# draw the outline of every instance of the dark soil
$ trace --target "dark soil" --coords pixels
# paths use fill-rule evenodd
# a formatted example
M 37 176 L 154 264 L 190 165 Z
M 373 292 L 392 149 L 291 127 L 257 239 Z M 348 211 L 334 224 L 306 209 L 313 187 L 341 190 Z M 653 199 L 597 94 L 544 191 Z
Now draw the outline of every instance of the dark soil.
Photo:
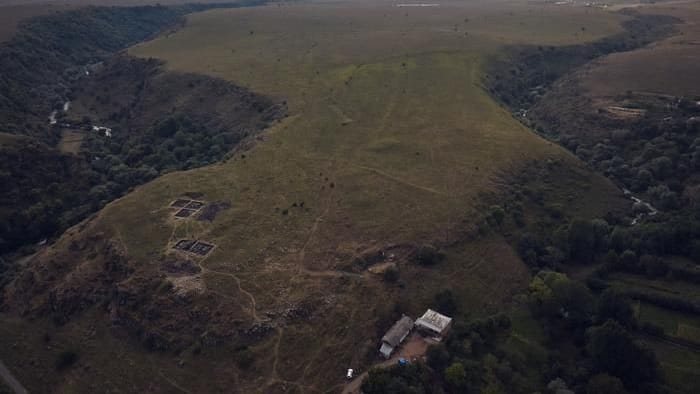
M 202 221 L 213 221 L 219 212 L 231 208 L 231 203 L 227 201 L 217 201 L 206 204 L 200 211 L 197 217 L 197 220 Z
M 167 259 L 161 263 L 162 270 L 168 273 L 175 274 L 182 274 L 191 275 L 199 273 L 202 270 L 195 263 L 190 260 L 174 259 Z

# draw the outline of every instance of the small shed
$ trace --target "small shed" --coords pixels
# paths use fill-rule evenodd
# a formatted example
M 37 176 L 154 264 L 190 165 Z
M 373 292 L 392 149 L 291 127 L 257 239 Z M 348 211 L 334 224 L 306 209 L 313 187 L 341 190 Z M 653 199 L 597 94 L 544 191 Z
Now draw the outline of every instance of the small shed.
M 389 358 L 395 349 L 407 337 L 414 325 L 414 321 L 409 317 L 404 315 L 389 329 L 382 339 L 382 344 L 380 348 L 380 353 L 384 358 Z
M 415 321 L 415 326 L 417 330 L 425 334 L 441 338 L 445 336 L 451 327 L 452 322 L 452 318 L 443 315 L 429 308 L 423 315 Z

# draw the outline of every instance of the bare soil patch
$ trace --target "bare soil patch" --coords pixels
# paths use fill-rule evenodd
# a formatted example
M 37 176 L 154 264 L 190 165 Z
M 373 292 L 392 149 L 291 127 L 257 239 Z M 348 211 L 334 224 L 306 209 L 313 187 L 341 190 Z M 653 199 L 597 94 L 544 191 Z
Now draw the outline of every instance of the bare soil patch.
M 193 275 L 201 272 L 201 268 L 195 263 L 188 259 L 183 259 L 171 258 L 164 260 L 161 264 L 161 268 L 169 274 L 174 274 Z
M 202 294 L 205 290 L 205 283 L 200 275 L 196 275 L 192 276 L 182 276 L 168 277 L 168 279 L 173 285 L 174 290 L 177 295 L 182 296 L 188 296 L 194 294 Z
M 214 201 L 206 204 L 200 211 L 196 219 L 200 221 L 213 221 L 218 213 L 231 207 L 231 203 L 227 201 Z

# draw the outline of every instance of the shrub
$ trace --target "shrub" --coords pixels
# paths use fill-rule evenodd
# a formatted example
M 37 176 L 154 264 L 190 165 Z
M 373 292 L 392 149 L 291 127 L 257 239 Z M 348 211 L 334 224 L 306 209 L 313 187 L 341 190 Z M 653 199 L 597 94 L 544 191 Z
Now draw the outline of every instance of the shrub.
M 238 366 L 243 369 L 247 369 L 253 364 L 255 360 L 254 355 L 250 350 L 246 348 L 242 348 L 236 353 L 235 357 L 235 361 Z
M 443 314 L 449 315 L 453 315 L 457 310 L 457 306 L 452 292 L 448 288 L 436 294 L 435 297 L 436 310 Z
M 637 257 L 634 251 L 628 249 L 623 252 L 620 257 L 619 262 L 623 269 L 628 270 L 634 270 L 637 264 Z
M 587 332 L 587 349 L 593 360 L 597 370 L 619 377 L 628 387 L 638 387 L 643 384 L 656 381 L 659 377 L 659 366 L 654 354 L 651 350 L 634 342 L 629 334 L 623 327 L 613 320 L 609 320 L 601 326 L 592 328 Z
M 444 370 L 447 366 L 450 358 L 450 355 L 443 344 L 438 344 L 436 345 L 430 345 L 426 352 L 426 361 L 429 366 L 436 371 L 440 371 Z
M 571 224 L 568 237 L 570 249 L 571 257 L 583 262 L 588 262 L 593 256 L 593 252 L 595 248 L 596 239 L 593 226 L 590 221 L 579 219 L 575 219 Z
M 597 317 L 599 321 L 603 322 L 611 319 L 615 320 L 623 326 L 627 328 L 632 328 L 636 326 L 636 320 L 634 312 L 627 297 L 611 289 L 609 289 L 604 291 L 599 300 L 598 299 Z
M 399 272 L 397 268 L 393 266 L 389 266 L 383 273 L 383 280 L 386 282 L 391 283 L 395 283 L 399 278 Z
M 416 257 L 416 263 L 427 266 L 436 264 L 444 259 L 444 254 L 435 247 L 431 245 L 426 244 L 419 248 Z
M 446 368 L 445 373 L 445 379 L 450 387 L 458 389 L 465 386 L 467 377 L 466 372 L 464 366 L 461 362 L 456 361 Z
M 79 360 L 79 356 L 76 352 L 71 350 L 67 350 L 60 353 L 57 359 L 56 364 L 56 370 L 63 370 L 70 367 L 75 364 Z
M 499 205 L 495 205 L 490 208 L 490 215 L 493 219 L 498 225 L 501 225 L 505 216 L 505 212 Z
M 624 388 L 622 382 L 619 378 L 605 374 L 597 374 L 590 378 L 586 386 L 586 394 L 626 394 L 627 392 Z

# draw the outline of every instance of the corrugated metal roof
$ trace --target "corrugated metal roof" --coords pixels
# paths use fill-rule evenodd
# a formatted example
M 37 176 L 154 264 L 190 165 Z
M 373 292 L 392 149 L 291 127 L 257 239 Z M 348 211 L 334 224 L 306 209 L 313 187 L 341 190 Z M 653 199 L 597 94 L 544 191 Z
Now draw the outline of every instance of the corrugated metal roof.
M 387 343 L 394 347 L 398 345 L 405 337 L 410 331 L 413 325 L 413 320 L 409 317 L 404 315 L 403 317 L 396 322 L 384 336 L 382 339 L 382 341 Z
M 380 349 L 380 352 L 384 357 L 389 358 L 394 349 L 393 347 L 385 343 L 382 343 L 382 345 Z
M 451 323 L 452 319 L 435 311 L 431 309 L 428 309 L 423 316 L 416 320 L 416 325 L 422 326 L 441 333 Z

